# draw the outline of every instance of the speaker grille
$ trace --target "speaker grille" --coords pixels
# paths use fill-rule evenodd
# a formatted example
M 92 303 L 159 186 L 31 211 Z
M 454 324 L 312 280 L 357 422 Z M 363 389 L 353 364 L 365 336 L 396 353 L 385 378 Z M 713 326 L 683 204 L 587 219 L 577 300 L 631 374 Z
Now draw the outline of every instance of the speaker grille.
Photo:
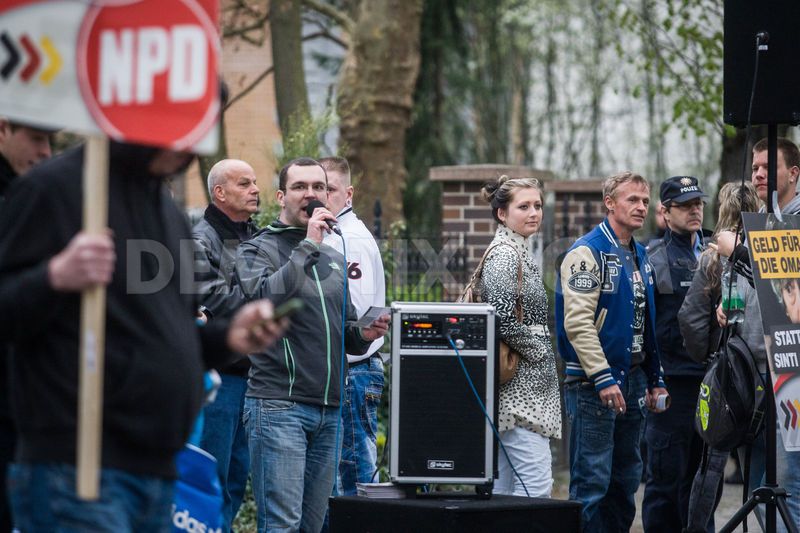
M 398 469 L 401 476 L 418 477 L 486 477 L 485 466 L 485 450 L 486 420 L 468 384 L 457 358 L 453 356 L 401 355 L 400 360 Z M 485 356 L 464 356 L 463 361 L 482 400 L 486 405 L 486 371 L 487 361 Z

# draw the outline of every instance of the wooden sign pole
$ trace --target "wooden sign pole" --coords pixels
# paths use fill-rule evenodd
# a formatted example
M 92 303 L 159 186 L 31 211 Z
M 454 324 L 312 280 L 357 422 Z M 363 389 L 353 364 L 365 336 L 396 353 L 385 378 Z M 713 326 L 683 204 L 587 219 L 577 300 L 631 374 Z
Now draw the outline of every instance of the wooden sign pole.
M 102 436 L 103 379 L 105 335 L 106 286 L 95 286 L 82 292 L 81 307 L 81 325 L 78 424 L 76 468 L 77 472 L 76 487 L 78 497 L 84 500 L 97 500 L 99 495 Z M 108 211 L 108 139 L 104 136 L 89 136 L 85 147 L 83 177 L 83 230 L 92 234 L 100 234 L 106 231 Z

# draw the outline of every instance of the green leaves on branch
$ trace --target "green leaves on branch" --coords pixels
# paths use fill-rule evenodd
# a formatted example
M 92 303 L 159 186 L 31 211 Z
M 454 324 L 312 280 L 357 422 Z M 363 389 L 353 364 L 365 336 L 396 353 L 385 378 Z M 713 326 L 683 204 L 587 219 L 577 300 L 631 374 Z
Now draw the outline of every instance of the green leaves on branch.
M 616 45 L 621 55 L 640 68 L 657 76 L 658 84 L 651 90 L 657 90 L 660 95 L 669 97 L 673 108 L 671 124 L 686 133 L 692 130 L 697 136 L 726 131 L 722 122 L 723 27 L 722 0 L 603 0 L 608 14 L 619 26 L 622 32 L 630 32 L 639 37 L 641 47 Z
M 301 114 L 295 114 L 289 120 L 289 127 L 283 138 L 282 145 L 273 151 L 273 157 L 276 164 L 274 168 L 279 169 L 290 161 L 299 157 L 307 157 L 318 158 L 322 156 L 323 137 L 331 127 L 337 124 L 338 119 L 333 109 L 328 108 L 320 116 L 303 118 Z

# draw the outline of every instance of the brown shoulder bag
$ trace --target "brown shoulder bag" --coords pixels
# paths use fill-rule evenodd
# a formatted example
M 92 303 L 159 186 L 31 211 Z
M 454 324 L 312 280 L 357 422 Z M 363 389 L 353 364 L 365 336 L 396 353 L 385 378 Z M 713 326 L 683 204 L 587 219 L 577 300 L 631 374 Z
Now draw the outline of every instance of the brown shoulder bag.
M 464 290 L 458 300 L 460 302 L 467 302 L 478 303 L 482 301 L 478 284 L 481 277 L 485 261 L 491 250 L 498 246 L 513 246 L 503 241 L 487 248 Z M 502 339 L 499 344 L 499 382 L 502 386 L 513 378 L 517 370 L 520 354 L 510 348 Z M 515 314 L 518 322 L 523 323 L 523 314 L 521 296 L 523 278 L 522 259 L 520 255 L 518 264 L 517 281 L 517 294 L 515 308 Z M 515 252 L 519 255 L 518 251 L 514 248 Z

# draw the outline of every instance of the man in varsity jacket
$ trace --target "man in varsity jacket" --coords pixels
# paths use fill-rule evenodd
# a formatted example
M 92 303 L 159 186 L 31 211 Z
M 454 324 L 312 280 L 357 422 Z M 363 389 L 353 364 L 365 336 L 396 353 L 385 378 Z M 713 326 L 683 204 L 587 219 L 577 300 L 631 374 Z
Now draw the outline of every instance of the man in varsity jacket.
M 626 172 L 606 178 L 603 188 L 604 205 L 608 211 L 607 218 L 591 232 L 577 240 L 567 253 L 560 267 L 556 288 L 556 321 L 558 350 L 566 364 L 565 407 L 572 426 L 570 434 L 570 498 L 581 502 L 584 531 L 628 531 L 635 516 L 634 495 L 639 486 L 642 466 L 639 443 L 645 408 L 655 409 L 657 396 L 666 395 L 656 342 L 653 273 L 643 246 L 634 241 L 632 234 L 644 224 L 649 202 L 649 184 L 639 174 Z

